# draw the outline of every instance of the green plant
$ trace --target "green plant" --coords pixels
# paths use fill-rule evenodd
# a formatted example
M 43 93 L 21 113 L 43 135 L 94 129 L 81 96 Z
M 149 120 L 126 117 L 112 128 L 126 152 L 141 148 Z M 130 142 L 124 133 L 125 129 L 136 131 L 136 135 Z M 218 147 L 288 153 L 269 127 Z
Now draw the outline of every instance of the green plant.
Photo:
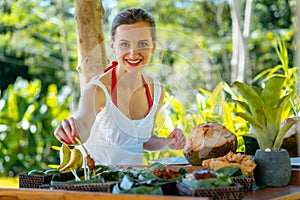
M 236 81 L 234 85 L 239 91 L 239 92 L 243 97 L 246 101 L 233 100 L 242 108 L 244 112 L 236 112 L 236 115 L 241 117 L 248 121 L 252 126 L 255 132 L 254 134 L 248 134 L 255 136 L 259 145 L 262 150 L 266 150 L 268 147 L 272 150 L 279 150 L 282 144 L 285 134 L 296 121 L 289 122 L 281 127 L 283 120 L 288 117 L 291 109 L 290 99 L 294 97 L 294 93 L 290 93 L 286 94 L 284 88 L 284 84 L 287 78 L 281 75 L 277 75 L 268 79 L 266 83 L 264 88 L 255 88 L 251 87 L 244 83 Z
M 259 80 L 263 83 L 265 82 L 273 76 L 277 74 L 281 74 L 285 76 L 286 78 L 285 84 L 286 90 L 290 92 L 294 92 L 295 90 L 296 83 L 297 79 L 297 67 L 293 66 L 290 67 L 289 62 L 288 48 L 286 47 L 286 43 L 284 39 L 280 38 L 278 38 L 274 44 L 277 55 L 280 61 L 280 64 L 276 65 L 275 67 L 269 68 L 259 73 L 253 80 L 253 82 L 255 82 Z
M 53 133 L 58 122 L 70 115 L 68 108 L 71 99 L 67 93 L 63 94 L 59 94 L 56 85 L 50 85 L 48 88 L 47 95 L 41 98 L 41 92 L 42 82 L 39 80 L 27 81 L 19 77 L 16 82 L 10 85 L 2 94 L 0 98 L 0 156 L 0 171 L 0 176 L 16 176 L 21 172 L 25 172 L 31 169 L 44 169 L 48 168 L 48 164 L 57 162 L 57 152 L 51 150 L 51 146 L 59 144 L 59 141 L 54 137 Z

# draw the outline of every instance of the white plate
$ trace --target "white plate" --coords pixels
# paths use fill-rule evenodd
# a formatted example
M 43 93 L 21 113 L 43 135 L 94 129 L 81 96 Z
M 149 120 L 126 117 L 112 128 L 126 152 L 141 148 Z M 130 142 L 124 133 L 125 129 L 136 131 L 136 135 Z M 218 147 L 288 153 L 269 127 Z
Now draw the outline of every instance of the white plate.
M 166 158 L 162 158 L 154 160 L 147 161 L 150 163 L 148 164 L 154 164 L 152 163 L 158 162 L 165 165 L 189 165 L 189 164 L 185 157 L 170 157 Z
M 291 159 L 290 157 L 292 167 L 300 167 L 300 157 L 292 157 Z

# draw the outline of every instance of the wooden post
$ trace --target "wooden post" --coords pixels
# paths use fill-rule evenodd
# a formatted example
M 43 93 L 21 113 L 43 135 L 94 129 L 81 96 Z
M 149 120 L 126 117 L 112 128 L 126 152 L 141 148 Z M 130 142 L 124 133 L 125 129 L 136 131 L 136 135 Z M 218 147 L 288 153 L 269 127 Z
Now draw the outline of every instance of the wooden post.
M 91 79 L 94 75 L 101 73 L 107 64 L 104 41 L 103 24 L 104 9 L 101 0 L 75 0 L 75 17 L 77 38 L 78 52 L 78 64 L 77 69 L 79 73 L 80 87 L 81 93 L 86 85 Z

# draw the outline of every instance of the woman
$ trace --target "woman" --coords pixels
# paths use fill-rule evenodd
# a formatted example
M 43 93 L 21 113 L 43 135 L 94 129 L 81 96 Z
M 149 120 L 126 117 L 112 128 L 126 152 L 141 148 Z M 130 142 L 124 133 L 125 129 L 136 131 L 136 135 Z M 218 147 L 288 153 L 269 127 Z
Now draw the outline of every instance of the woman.
M 69 145 L 76 145 L 74 137 L 79 137 L 84 144 L 93 159 L 99 164 L 110 164 L 139 165 L 143 164 L 143 150 L 152 151 L 158 151 L 170 149 L 182 149 L 185 144 L 185 138 L 183 132 L 179 129 L 173 130 L 167 138 L 158 137 L 153 131 L 156 115 L 163 102 L 164 94 L 164 88 L 158 81 L 144 75 L 142 72 L 149 62 L 156 45 L 156 41 L 155 22 L 151 16 L 142 9 L 127 9 L 117 15 L 112 23 L 111 34 L 111 47 L 113 52 L 116 56 L 118 62 L 112 62 L 112 66 L 108 67 L 103 74 L 96 76 L 87 86 L 81 97 L 79 105 L 79 111 L 75 116 L 65 120 L 57 128 L 54 133 L 58 140 Z

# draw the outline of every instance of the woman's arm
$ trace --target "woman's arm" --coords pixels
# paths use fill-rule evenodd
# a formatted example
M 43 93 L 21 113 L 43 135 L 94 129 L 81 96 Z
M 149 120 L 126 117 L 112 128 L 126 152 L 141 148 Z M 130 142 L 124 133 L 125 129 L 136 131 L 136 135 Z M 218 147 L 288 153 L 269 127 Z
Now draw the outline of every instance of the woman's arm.
M 78 110 L 72 117 L 63 120 L 62 122 L 57 128 L 54 133 L 54 134 L 58 140 L 69 145 L 76 144 L 73 137 L 77 136 L 84 142 L 89 138 L 90 130 L 95 120 L 96 116 L 102 106 L 103 107 L 105 104 L 105 95 L 102 89 L 95 85 L 88 85 L 80 98 Z
M 152 135 L 150 139 L 146 142 L 145 142 L 143 146 L 144 150 L 151 151 L 161 151 L 165 150 L 174 149 L 178 150 L 179 149 L 183 149 L 184 145 L 185 145 L 186 139 L 181 129 L 175 128 L 170 134 L 167 138 L 162 137 L 158 137 L 155 133 L 154 135 L 154 130 L 152 130 Z M 157 114 L 162 106 L 163 105 L 164 97 L 164 89 L 163 85 L 161 91 L 161 96 L 159 101 L 159 105 L 155 118 L 156 119 Z
M 156 136 L 158 135 L 152 135 L 152 136 L 148 141 L 144 143 L 144 150 L 151 151 L 159 151 L 168 150 L 172 149 L 177 150 L 183 149 L 186 141 L 186 139 L 181 129 L 175 128 L 170 134 L 167 138 L 161 137 Z

